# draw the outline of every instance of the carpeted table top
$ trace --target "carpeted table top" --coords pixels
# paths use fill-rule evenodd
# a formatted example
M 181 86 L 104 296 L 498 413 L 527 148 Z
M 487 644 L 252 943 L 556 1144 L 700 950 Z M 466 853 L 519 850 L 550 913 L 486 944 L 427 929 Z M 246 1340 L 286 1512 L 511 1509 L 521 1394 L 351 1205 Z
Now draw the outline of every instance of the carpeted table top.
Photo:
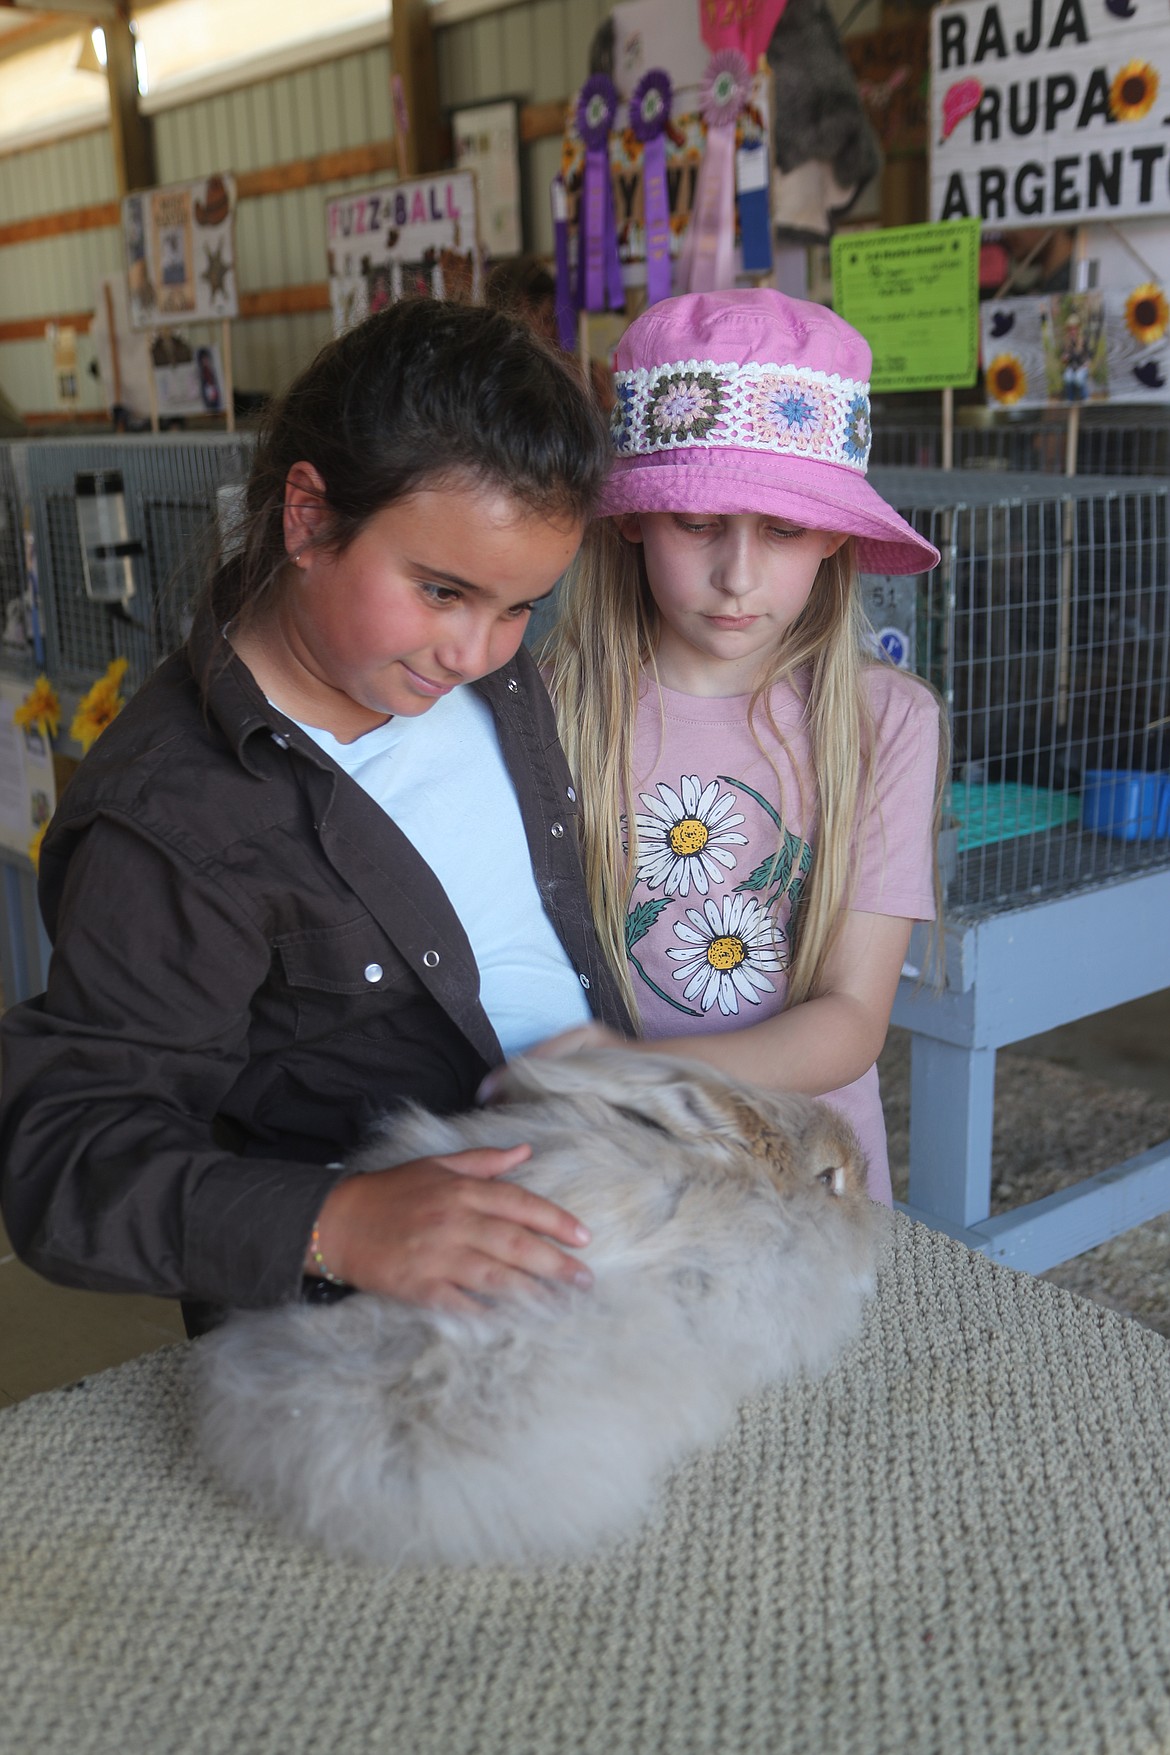
M 685 1464 L 665 1490 L 659 1513 L 638 1537 L 590 1562 L 525 1574 L 499 1569 L 388 1576 L 325 1560 L 258 1524 L 211 1484 L 189 1448 L 181 1345 L 0 1413 L 0 1749 L 7 1755 L 278 1755 L 304 1750 L 432 1755 L 700 1755 L 993 1755 L 999 1751 L 1148 1755 L 1170 1750 L 1170 1342 L 901 1219 L 863 1337 L 825 1380 L 785 1387 L 748 1403 L 725 1443 Z

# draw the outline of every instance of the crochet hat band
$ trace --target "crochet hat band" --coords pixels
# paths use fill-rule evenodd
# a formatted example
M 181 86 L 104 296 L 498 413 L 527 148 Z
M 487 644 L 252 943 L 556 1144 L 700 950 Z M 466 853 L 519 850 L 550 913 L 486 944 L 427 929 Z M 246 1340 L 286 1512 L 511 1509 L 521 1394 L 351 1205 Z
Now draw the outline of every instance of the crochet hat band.
M 864 479 L 870 449 L 869 348 L 859 333 L 826 308 L 767 288 L 662 300 L 630 325 L 617 349 L 612 430 L 617 457 L 601 504 L 604 513 L 661 511 L 764 514 L 855 536 L 860 568 L 871 573 L 917 573 L 937 563 L 939 553 L 887 504 Z

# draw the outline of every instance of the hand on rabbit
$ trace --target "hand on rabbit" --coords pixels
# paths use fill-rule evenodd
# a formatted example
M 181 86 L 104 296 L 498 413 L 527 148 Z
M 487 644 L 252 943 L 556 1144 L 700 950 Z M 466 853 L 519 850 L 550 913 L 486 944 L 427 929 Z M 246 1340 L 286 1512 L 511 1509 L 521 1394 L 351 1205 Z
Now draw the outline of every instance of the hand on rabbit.
M 388 1169 L 347 1178 L 332 1190 L 319 1214 L 317 1236 L 321 1256 L 334 1274 L 356 1288 L 421 1305 L 452 1310 L 482 1308 L 475 1301 L 530 1289 L 534 1281 L 553 1281 L 588 1289 L 593 1279 L 586 1265 L 555 1246 L 581 1247 L 589 1242 L 589 1232 L 567 1211 L 516 1183 L 499 1180 L 528 1160 L 531 1148 L 521 1145 L 505 1149 L 484 1147 L 414 1160 Z

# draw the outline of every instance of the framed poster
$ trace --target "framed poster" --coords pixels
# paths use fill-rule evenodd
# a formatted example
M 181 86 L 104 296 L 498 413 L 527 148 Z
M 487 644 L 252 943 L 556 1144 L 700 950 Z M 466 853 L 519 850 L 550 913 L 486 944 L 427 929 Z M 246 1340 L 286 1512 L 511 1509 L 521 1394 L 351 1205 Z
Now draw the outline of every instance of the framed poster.
M 489 259 L 520 254 L 523 248 L 519 151 L 519 105 L 514 99 L 453 111 L 451 119 L 456 169 L 472 173 L 477 182 L 480 241 Z
M 234 176 L 216 173 L 197 181 L 137 192 L 123 198 L 122 212 L 131 326 L 136 330 L 166 328 L 188 321 L 229 319 L 238 315 L 239 301 L 234 232 L 236 193 Z
M 476 179 L 470 171 L 454 171 L 337 198 L 326 203 L 327 258 L 334 333 L 339 334 L 406 293 L 470 300 L 481 297 L 482 266 L 479 239 Z

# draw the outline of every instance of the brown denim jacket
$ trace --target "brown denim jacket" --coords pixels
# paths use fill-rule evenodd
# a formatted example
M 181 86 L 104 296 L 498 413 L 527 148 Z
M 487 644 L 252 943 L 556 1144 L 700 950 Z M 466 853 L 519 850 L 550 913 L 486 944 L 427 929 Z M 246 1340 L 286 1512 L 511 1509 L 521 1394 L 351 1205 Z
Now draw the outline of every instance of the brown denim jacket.
M 108 727 L 66 790 L 41 850 L 40 902 L 54 948 L 45 995 L 9 1010 L 1 1026 L 0 1201 L 14 1249 L 35 1269 L 67 1285 L 171 1295 L 218 1305 L 264 1306 L 295 1295 L 312 1222 L 338 1174 L 335 1165 L 378 1114 L 408 1097 L 447 1112 L 467 1105 L 501 1048 L 478 998 L 478 971 L 465 933 L 436 877 L 388 816 L 269 702 L 205 622 Z M 577 848 L 577 801 L 546 693 L 527 651 L 475 687 L 490 704 L 521 809 L 541 898 L 597 1017 L 624 1031 L 630 1024 L 592 932 Z

